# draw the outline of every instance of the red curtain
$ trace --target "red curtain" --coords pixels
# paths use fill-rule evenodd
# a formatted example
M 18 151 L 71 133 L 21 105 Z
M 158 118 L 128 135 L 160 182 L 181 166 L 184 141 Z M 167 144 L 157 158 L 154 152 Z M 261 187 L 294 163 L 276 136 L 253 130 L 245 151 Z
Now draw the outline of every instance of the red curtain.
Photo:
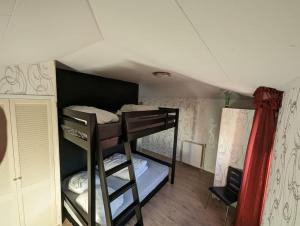
M 246 154 L 243 173 L 243 178 L 239 198 L 235 226 L 259 226 L 261 220 L 264 203 L 267 179 L 269 172 L 269 168 L 271 157 L 271 152 L 273 144 L 277 121 L 278 112 L 281 105 L 283 92 L 271 88 L 261 87 L 255 91 L 254 96 L 255 115 L 254 116 L 253 123 Z

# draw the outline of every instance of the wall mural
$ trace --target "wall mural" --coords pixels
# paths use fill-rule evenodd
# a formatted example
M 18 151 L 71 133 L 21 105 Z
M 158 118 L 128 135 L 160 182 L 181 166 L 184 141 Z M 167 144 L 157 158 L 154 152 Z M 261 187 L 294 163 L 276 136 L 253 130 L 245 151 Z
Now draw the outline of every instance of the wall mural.
M 271 170 L 268 184 L 268 188 L 266 201 L 262 223 L 263 226 L 296 226 L 300 225 L 300 210 L 299 206 L 300 192 L 300 113 L 299 109 L 300 104 L 300 100 L 299 96 L 300 92 L 300 88 L 294 88 L 285 93 L 281 110 L 280 110 L 276 134 L 273 152 L 273 159 L 271 165 Z
M 228 166 L 232 166 L 241 169 L 243 168 L 244 160 L 247 148 L 249 137 L 251 131 L 253 118 L 254 114 L 254 110 L 224 108 L 222 112 L 221 126 L 220 130 L 218 146 L 218 150 L 216 164 L 214 183 L 215 186 L 225 186 L 226 182 Z
M 0 72 L 0 94 L 26 95 L 55 95 L 55 67 L 54 62 L 49 62 L 47 63 L 33 64 L 13 65 L 4 67 Z

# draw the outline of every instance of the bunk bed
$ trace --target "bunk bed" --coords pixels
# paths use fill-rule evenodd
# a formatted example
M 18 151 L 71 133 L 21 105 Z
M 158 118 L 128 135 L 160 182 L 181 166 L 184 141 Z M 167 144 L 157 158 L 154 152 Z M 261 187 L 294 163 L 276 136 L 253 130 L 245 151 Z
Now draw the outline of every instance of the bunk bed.
M 161 108 L 158 110 L 123 112 L 118 122 L 103 124 L 97 124 L 96 115 L 77 111 L 66 108 L 61 111 L 61 126 L 69 128 L 63 130 L 62 134 L 65 139 L 80 147 L 86 151 L 87 158 L 88 198 L 88 203 L 87 212 L 80 207 L 76 201 L 78 194 L 71 191 L 68 187 L 68 183 L 71 177 L 63 178 L 62 185 L 62 201 L 63 215 L 75 226 L 93 226 L 106 225 L 110 226 L 119 225 L 124 225 L 132 217 L 136 214 L 137 220 L 137 225 L 143 225 L 143 221 L 141 213 L 141 207 L 148 201 L 170 180 L 173 185 L 175 177 L 175 172 L 179 109 Z M 139 138 L 163 131 L 174 127 L 174 138 L 172 158 L 167 160 L 148 151 L 131 150 L 132 144 Z M 96 222 L 96 197 L 97 193 L 96 189 L 96 175 L 99 175 L 105 218 L 104 222 Z M 126 156 L 126 161 L 106 171 L 104 164 L 105 157 L 113 154 L 116 150 L 121 150 L 125 152 Z M 147 160 L 148 164 L 148 169 L 138 178 L 135 177 L 132 157 L 143 160 Z M 114 176 L 115 173 L 127 167 L 128 167 L 129 181 L 123 180 Z M 116 201 L 122 194 L 123 204 L 112 212 L 112 202 Z M 113 187 L 113 192 L 108 188 Z

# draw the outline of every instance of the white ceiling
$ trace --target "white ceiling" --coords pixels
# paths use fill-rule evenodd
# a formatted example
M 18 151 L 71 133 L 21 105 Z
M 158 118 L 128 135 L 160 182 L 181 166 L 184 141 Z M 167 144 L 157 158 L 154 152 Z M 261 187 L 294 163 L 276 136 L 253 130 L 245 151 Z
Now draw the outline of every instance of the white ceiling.
M 13 12 L 11 12 L 8 25 L 1 39 L 0 48 L 0 60 L 1 64 L 8 64 L 36 62 L 60 58 L 86 46 L 102 39 L 102 38 L 90 9 L 89 5 L 86 1 L 78 0 L 16 0 Z M 3 7 L 12 8 L 10 3 L 5 3 Z M 8 13 L 9 10 L 2 9 Z M 15 0 L 10 0 L 11 3 Z
M 173 92 L 184 95 L 202 96 L 218 94 L 221 90 L 205 83 L 246 94 L 250 94 L 259 86 L 263 85 L 277 88 L 281 88 L 295 78 L 300 76 L 300 0 L 294 0 L 247 0 L 163 0 L 130 0 L 124 1 L 108 0 L 0 0 L 0 64 L 28 63 L 55 59 L 77 70 L 140 83 L 153 90 L 167 84 L 166 93 Z M 172 72 L 173 78 L 161 80 L 153 77 L 151 73 L 156 70 L 164 70 Z

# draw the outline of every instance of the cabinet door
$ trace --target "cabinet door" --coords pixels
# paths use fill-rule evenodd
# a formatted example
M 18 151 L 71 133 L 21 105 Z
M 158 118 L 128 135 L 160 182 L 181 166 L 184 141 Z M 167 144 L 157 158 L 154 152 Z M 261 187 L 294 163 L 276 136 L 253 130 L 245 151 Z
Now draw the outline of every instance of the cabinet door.
M 51 226 L 56 225 L 55 206 L 55 189 L 53 149 L 53 137 L 51 117 L 51 102 L 47 100 L 14 100 L 10 102 L 11 114 L 15 116 L 12 119 L 12 128 L 14 140 L 14 146 L 17 151 L 16 159 L 18 159 L 17 173 L 21 178 L 18 182 L 19 189 L 23 205 L 24 216 L 23 220 L 26 226 Z
M 17 191 L 16 182 L 16 177 L 14 163 L 14 155 L 12 145 L 11 124 L 10 120 L 9 101 L 7 100 L 0 99 L 0 217 L 1 225 L 14 226 L 19 226 L 20 224 L 18 205 Z

